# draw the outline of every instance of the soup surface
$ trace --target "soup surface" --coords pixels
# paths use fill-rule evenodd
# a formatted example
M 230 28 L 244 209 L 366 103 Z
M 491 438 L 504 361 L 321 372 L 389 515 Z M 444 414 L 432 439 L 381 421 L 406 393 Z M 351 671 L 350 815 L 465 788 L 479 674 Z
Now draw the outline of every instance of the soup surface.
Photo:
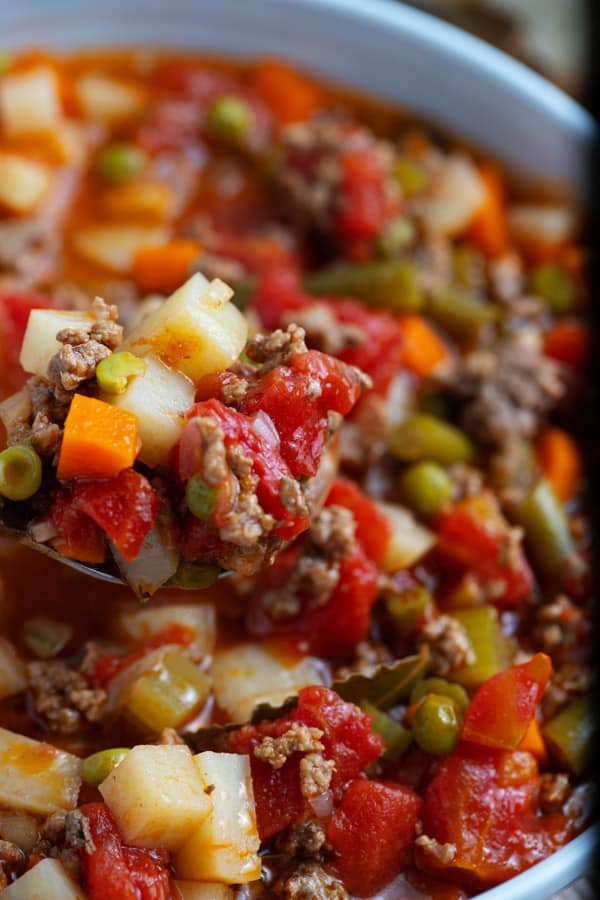
M 317 82 L 273 59 L 242 66 L 146 51 L 54 57 L 38 51 L 0 59 L 0 410 L 5 427 L 0 462 L 0 518 L 65 556 L 108 567 L 117 559 L 130 586 L 101 583 L 7 539 L 0 542 L 0 883 L 7 900 L 70 898 L 133 900 L 416 898 L 459 900 L 515 876 L 570 841 L 588 822 L 587 747 L 591 730 L 589 652 L 591 613 L 588 528 L 577 418 L 584 401 L 587 346 L 585 252 L 577 209 L 514 190 L 499 165 L 390 108 Z M 195 296 L 223 282 L 241 342 L 225 361 L 190 370 L 187 323 L 170 343 L 141 350 L 139 337 L 184 283 Z M 85 444 L 75 405 L 94 402 L 113 411 L 158 367 L 169 378 L 164 409 L 152 392 L 125 411 L 138 427 L 132 458 L 111 472 L 89 466 L 118 446 L 123 434 Z M 140 508 L 149 490 L 157 499 L 152 519 L 139 531 Z

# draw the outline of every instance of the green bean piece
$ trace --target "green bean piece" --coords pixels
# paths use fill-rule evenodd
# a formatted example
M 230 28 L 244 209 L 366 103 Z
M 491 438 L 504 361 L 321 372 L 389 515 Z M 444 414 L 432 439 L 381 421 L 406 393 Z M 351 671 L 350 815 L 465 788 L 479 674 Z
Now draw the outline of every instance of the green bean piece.
M 131 378 L 144 374 L 147 368 L 147 364 L 144 359 L 136 356 L 128 351 L 118 351 L 101 360 L 96 367 L 96 378 L 100 389 L 106 393 L 117 395 L 124 393 Z
M 216 565 L 198 564 L 185 561 L 181 561 L 175 574 L 169 583 L 175 585 L 181 589 L 196 590 L 201 590 L 206 588 L 213 584 L 221 573 L 222 569 Z
M 426 186 L 428 180 L 427 173 L 424 167 L 417 162 L 405 156 L 398 156 L 394 163 L 394 175 L 397 181 L 400 185 L 405 196 L 410 197 L 422 191 Z
M 42 480 L 42 464 L 40 458 L 34 449 L 25 445 L 14 445 L 7 448 L 0 453 L 0 496 L 13 501 L 22 501 L 30 498 L 39 490 Z
M 525 530 L 525 541 L 534 562 L 545 578 L 551 582 L 560 578 L 565 558 L 574 550 L 574 542 L 570 531 L 568 517 L 563 506 L 557 497 L 549 481 L 541 478 L 534 488 L 520 504 L 513 510 L 513 517 Z
M 451 614 L 463 627 L 469 639 L 475 658 L 474 662 L 452 672 L 453 680 L 468 689 L 479 687 L 484 682 L 510 665 L 509 645 L 501 627 L 497 610 L 491 606 L 480 606 L 456 611 Z
M 543 735 L 550 748 L 561 764 L 565 764 L 575 775 L 581 775 L 587 767 L 594 728 L 594 714 L 590 696 L 575 699 L 571 702 L 543 727 Z
M 407 419 L 396 427 L 390 437 L 390 451 L 397 459 L 407 462 L 415 462 L 425 460 L 432 461 L 445 467 L 460 462 L 473 462 L 475 455 L 475 449 L 469 438 L 454 425 L 422 412 Z
M 417 703 L 424 697 L 429 694 L 434 694 L 450 698 L 455 704 L 460 714 L 464 713 L 469 705 L 469 697 L 464 687 L 458 684 L 439 677 L 430 677 L 422 680 L 416 683 L 411 693 L 410 700 L 411 705 Z
M 395 627 L 401 633 L 411 632 L 417 625 L 432 602 L 431 593 L 422 585 L 416 585 L 397 594 L 393 594 L 387 597 L 384 602 L 387 610 L 393 621 Z
M 150 671 L 143 674 L 134 683 L 130 690 L 125 704 L 126 712 L 145 731 L 158 735 L 165 728 L 178 728 L 193 717 L 205 703 L 211 688 L 211 681 L 208 675 L 197 667 L 191 660 L 178 650 L 173 650 L 166 653 L 160 662 Z
M 6 51 L 0 49 L 0 75 L 7 71 L 10 67 L 12 63 L 12 56 Z
M 123 760 L 128 753 L 130 748 L 112 748 L 106 750 L 100 751 L 90 755 L 83 760 L 82 775 L 83 781 L 87 784 L 93 787 L 98 787 L 108 776 Z
M 399 216 L 388 224 L 378 239 L 378 249 L 382 256 L 387 259 L 392 259 L 397 256 L 413 242 L 416 233 L 414 225 L 411 220 L 403 216 Z
M 193 475 L 187 483 L 185 495 L 186 504 L 193 515 L 197 518 L 205 522 L 210 519 L 215 509 L 217 500 L 217 490 L 206 484 L 200 475 Z
M 428 693 L 419 703 L 413 714 L 411 726 L 414 739 L 419 746 L 428 753 L 437 755 L 449 753 L 457 744 L 460 731 L 460 721 L 455 703 L 450 697 L 436 694 Z
M 207 118 L 207 127 L 212 136 L 228 143 L 239 143 L 248 133 L 252 125 L 253 113 L 247 102 L 239 97 L 230 95 L 220 97 L 214 101 L 208 109 Z
M 65 623 L 42 618 L 28 620 L 23 627 L 23 640 L 28 649 L 32 654 L 41 659 L 50 659 L 62 651 L 73 635 L 73 630 L 71 626 Z
M 103 180 L 113 183 L 121 183 L 131 181 L 139 177 L 147 165 L 147 155 L 142 149 L 133 144 L 123 143 L 116 143 L 103 150 L 97 161 L 97 170 Z
M 426 310 L 433 320 L 458 341 L 473 339 L 484 326 L 494 321 L 498 314 L 496 307 L 491 304 L 480 301 L 464 290 L 450 287 L 442 287 L 432 292 L 427 300 Z
M 549 309 L 554 313 L 558 315 L 570 313 L 573 309 L 576 301 L 576 289 L 573 281 L 565 269 L 555 264 L 548 263 L 536 266 L 530 273 L 529 282 L 530 290 L 544 300 Z
M 386 760 L 394 761 L 400 758 L 412 741 L 412 732 L 388 714 L 380 710 L 368 701 L 364 701 L 359 704 L 363 712 L 370 714 L 372 718 L 372 730 L 381 735 L 384 739 L 386 748 L 381 757 Z
M 446 471 L 436 463 L 426 461 L 422 461 L 409 466 L 402 474 L 400 478 L 400 486 L 403 497 L 408 506 L 418 514 L 426 518 L 435 515 L 450 501 L 453 489 L 451 480 Z
M 370 306 L 384 308 L 394 312 L 408 312 L 420 310 L 423 305 L 424 299 L 419 286 L 418 271 L 414 263 L 408 260 L 396 260 L 353 265 L 341 265 L 309 274 L 305 279 L 306 289 L 311 293 L 319 295 L 340 295 L 356 297 Z

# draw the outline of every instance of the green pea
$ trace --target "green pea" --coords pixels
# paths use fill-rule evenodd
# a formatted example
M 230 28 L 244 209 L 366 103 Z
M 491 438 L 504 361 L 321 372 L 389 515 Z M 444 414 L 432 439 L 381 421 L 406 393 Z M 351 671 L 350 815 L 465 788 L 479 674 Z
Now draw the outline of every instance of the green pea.
M 400 216 L 392 221 L 383 231 L 378 240 L 378 245 L 381 255 L 387 258 L 393 258 L 413 242 L 415 235 L 415 227 L 411 220 L 405 217 Z
M 216 507 L 217 495 L 217 491 L 213 488 L 206 484 L 200 475 L 194 475 L 189 480 L 186 487 L 185 497 L 186 503 L 189 509 L 195 517 L 204 521 L 208 521 L 211 517 Z
M 118 395 L 124 393 L 131 378 L 145 373 L 147 366 L 146 361 L 127 351 L 119 351 L 101 360 L 96 367 L 96 378 L 99 388 L 106 393 Z
M 394 625 L 400 632 L 405 633 L 412 631 L 424 615 L 428 607 L 433 601 L 430 593 L 423 585 L 416 585 L 397 594 L 393 594 L 385 599 L 385 606 L 393 621 Z
M 428 414 L 417 414 L 400 423 L 390 436 L 390 450 L 397 459 L 408 462 L 415 462 L 423 460 L 433 461 L 443 466 L 451 465 L 460 462 L 473 462 L 475 450 L 470 440 L 460 429 L 449 423 Z
M 207 126 L 209 131 L 213 136 L 229 143 L 237 143 L 245 137 L 252 125 L 252 112 L 248 104 L 242 99 L 236 96 L 224 96 L 215 100 L 209 108 L 207 118 Z
M 428 180 L 426 171 L 422 165 L 407 157 L 399 157 L 395 160 L 394 167 L 394 174 L 404 193 L 408 197 L 412 196 L 424 190 Z
M 10 500 L 21 501 L 28 499 L 36 493 L 40 487 L 42 479 L 42 464 L 40 458 L 33 448 L 25 445 L 13 445 L 0 453 L 0 495 Z
M 465 712 L 469 704 L 469 697 L 466 691 L 461 685 L 436 677 L 431 677 L 418 682 L 413 688 L 410 699 L 410 704 L 415 704 L 428 694 L 434 694 L 447 697 L 454 701 L 460 713 Z
M 403 472 L 400 481 L 401 490 L 406 503 L 418 514 L 424 517 L 430 517 L 439 512 L 449 501 L 452 495 L 452 482 L 446 471 L 436 463 L 424 461 L 410 466 Z
M 129 752 L 129 748 L 112 748 L 95 753 L 85 758 L 83 762 L 82 775 L 84 782 L 93 787 L 98 787 L 108 776 L 116 766 L 118 766 Z
M 182 561 L 179 565 L 177 571 L 170 582 L 180 588 L 191 590 L 200 590 L 208 587 L 213 584 L 220 574 L 222 569 L 216 565 L 198 564 Z
M 97 171 L 105 181 L 118 183 L 130 181 L 139 177 L 147 164 L 147 156 L 142 149 L 132 144 L 121 143 L 111 145 L 102 151 L 97 161 Z
M 460 731 L 460 720 L 454 701 L 446 696 L 430 693 L 423 698 L 415 710 L 412 720 L 412 730 L 414 739 L 421 748 L 429 753 L 437 755 L 449 753 L 457 744 Z
M 537 266 L 531 271 L 529 282 L 531 290 L 545 301 L 550 310 L 558 315 L 572 312 L 576 297 L 575 285 L 568 273 L 560 266 L 548 263 Z

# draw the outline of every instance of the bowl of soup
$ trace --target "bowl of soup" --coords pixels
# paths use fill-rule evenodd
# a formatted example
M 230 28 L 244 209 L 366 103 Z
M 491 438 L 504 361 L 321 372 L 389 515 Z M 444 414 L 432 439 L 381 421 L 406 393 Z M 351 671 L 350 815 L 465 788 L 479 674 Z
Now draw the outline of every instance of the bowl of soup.
M 581 201 L 594 128 L 586 111 L 543 79 L 485 44 L 400 3 L 314 0 L 106 4 L 34 3 L 0 11 L 0 364 L 2 577 L 0 655 L 0 898 L 73 898 L 380 898 L 547 897 L 587 871 L 595 847 L 589 792 L 591 583 L 581 424 L 588 347 L 585 214 Z

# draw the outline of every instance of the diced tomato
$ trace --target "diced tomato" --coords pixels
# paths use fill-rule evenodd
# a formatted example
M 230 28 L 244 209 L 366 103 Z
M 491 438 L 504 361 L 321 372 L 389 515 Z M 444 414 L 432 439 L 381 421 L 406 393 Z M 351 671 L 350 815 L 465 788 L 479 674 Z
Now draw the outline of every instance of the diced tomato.
M 252 306 L 264 327 L 271 331 L 281 326 L 284 313 L 304 308 L 312 299 L 302 291 L 300 272 L 287 264 L 275 264 L 267 267 L 260 273 L 252 300 Z
M 342 153 L 340 160 L 342 171 L 342 194 L 341 207 L 336 218 L 336 230 L 342 242 L 369 241 L 380 233 L 390 215 L 390 205 L 386 195 L 385 175 L 380 161 L 374 148 L 349 151 Z
M 570 838 L 570 830 L 563 815 L 536 816 L 534 805 L 540 782 L 536 760 L 530 753 L 519 751 L 508 752 L 480 747 L 473 744 L 461 743 L 442 763 L 426 790 L 421 815 L 424 834 L 443 844 L 454 844 L 457 852 L 450 862 L 445 864 L 437 857 L 416 845 L 415 855 L 418 866 L 427 871 L 456 877 L 473 886 L 480 887 L 504 881 L 546 857 Z
M 544 354 L 562 363 L 579 372 L 584 372 L 588 363 L 590 352 L 590 330 L 583 322 L 565 320 L 554 325 L 546 334 L 544 340 Z
M 537 653 L 528 662 L 514 666 L 493 676 L 479 688 L 469 707 L 463 724 L 462 735 L 463 740 L 486 746 L 509 750 L 516 749 L 525 735 L 535 710 L 540 701 L 551 674 L 552 666 L 550 658 L 542 653 Z
M 28 377 L 19 364 L 20 351 L 31 310 L 43 308 L 51 308 L 55 306 L 52 299 L 38 294 L 20 293 L 0 294 L 0 366 L 3 384 L 13 390 L 18 390 Z
M 289 730 L 291 725 L 298 722 L 323 731 L 324 758 L 335 760 L 336 766 L 330 787 L 335 798 L 340 798 L 347 783 L 357 777 L 369 763 L 377 759 L 383 748 L 383 740 L 371 730 L 371 718 L 327 688 L 319 686 L 312 686 L 300 690 L 296 709 L 275 721 L 246 726 L 228 734 L 222 739 L 223 749 L 250 755 L 255 799 L 258 830 L 262 841 L 266 841 L 289 825 L 301 819 L 312 810 L 301 792 L 299 766 L 301 754 L 293 754 L 281 768 L 277 769 L 255 757 L 251 751 L 267 736 L 279 737 Z
M 334 851 L 333 866 L 348 889 L 360 897 L 370 897 L 391 881 L 399 872 L 405 862 L 422 801 L 418 795 L 408 787 L 358 779 L 351 783 L 344 795 L 340 805 L 331 818 L 327 830 L 327 839 Z
M 71 486 L 56 490 L 49 512 L 49 518 L 57 533 L 52 542 L 53 548 L 63 556 L 72 559 L 91 564 L 100 564 L 104 562 L 106 557 L 106 545 L 104 536 L 99 528 L 91 518 L 74 505 Z
M 301 611 L 297 616 L 284 622 L 271 619 L 261 607 L 261 599 L 267 591 L 282 587 L 290 577 L 301 548 L 295 546 L 280 554 L 273 565 L 263 572 L 246 625 L 252 633 L 286 635 L 311 652 L 326 657 L 338 657 L 351 652 L 359 642 L 367 637 L 370 625 L 371 611 L 377 597 L 378 569 L 365 555 L 361 547 L 357 545 L 352 555 L 341 563 L 338 583 L 325 604 L 312 609 L 309 596 L 299 596 Z
M 72 501 L 75 508 L 87 514 L 109 537 L 126 560 L 131 561 L 137 557 L 146 536 L 153 526 L 159 507 L 159 497 L 144 476 L 132 469 L 124 469 L 116 478 L 86 480 L 73 484 Z
M 274 424 L 281 442 L 280 449 L 281 455 L 292 473 L 296 477 L 315 475 L 322 455 L 328 431 L 328 412 L 347 414 L 353 407 L 361 392 L 360 376 L 353 369 L 338 361 L 317 351 L 310 351 L 296 354 L 289 358 L 284 366 L 277 366 L 250 386 L 242 406 L 243 411 L 250 416 L 262 412 L 267 414 Z M 315 384 L 319 387 L 315 397 Z
M 169 856 L 166 851 L 135 848 L 124 845 L 112 815 L 104 803 L 89 803 L 81 808 L 88 822 L 95 850 L 91 852 L 84 849 L 81 853 L 86 890 L 89 900 L 142 900 L 169 900 L 172 896 L 168 868 Z
M 493 495 L 489 491 L 457 502 L 452 509 L 437 517 L 436 526 L 439 537 L 439 549 L 444 556 L 463 566 L 485 584 L 492 582 L 494 586 L 493 600 L 500 605 L 507 606 L 518 604 L 530 594 L 534 583 L 533 574 L 520 544 L 516 543 Z
M 281 524 L 273 530 L 273 535 L 284 538 L 290 538 L 308 528 L 308 520 L 304 517 L 292 516 L 284 506 L 280 497 L 281 480 L 292 476 L 279 451 L 276 431 L 271 422 L 270 429 L 273 433 L 273 441 L 269 440 L 264 431 L 260 434 L 257 426 L 246 414 L 225 406 L 219 400 L 210 399 L 196 404 L 189 413 L 188 418 L 207 417 L 215 419 L 223 430 L 226 444 L 239 443 L 252 462 L 253 470 L 258 477 L 257 495 L 263 509 L 275 517 Z M 178 446 L 176 463 L 179 475 L 184 481 L 190 478 L 198 469 L 200 446 L 200 437 L 196 428 L 188 425 L 184 430 Z M 262 412 L 263 422 L 268 423 L 268 417 Z
M 356 538 L 362 546 L 368 558 L 378 566 L 381 564 L 391 532 L 391 526 L 389 520 L 381 511 L 377 504 L 359 489 L 355 483 L 343 478 L 339 478 L 334 482 L 326 501 L 326 505 L 340 505 L 351 511 L 356 523 Z

